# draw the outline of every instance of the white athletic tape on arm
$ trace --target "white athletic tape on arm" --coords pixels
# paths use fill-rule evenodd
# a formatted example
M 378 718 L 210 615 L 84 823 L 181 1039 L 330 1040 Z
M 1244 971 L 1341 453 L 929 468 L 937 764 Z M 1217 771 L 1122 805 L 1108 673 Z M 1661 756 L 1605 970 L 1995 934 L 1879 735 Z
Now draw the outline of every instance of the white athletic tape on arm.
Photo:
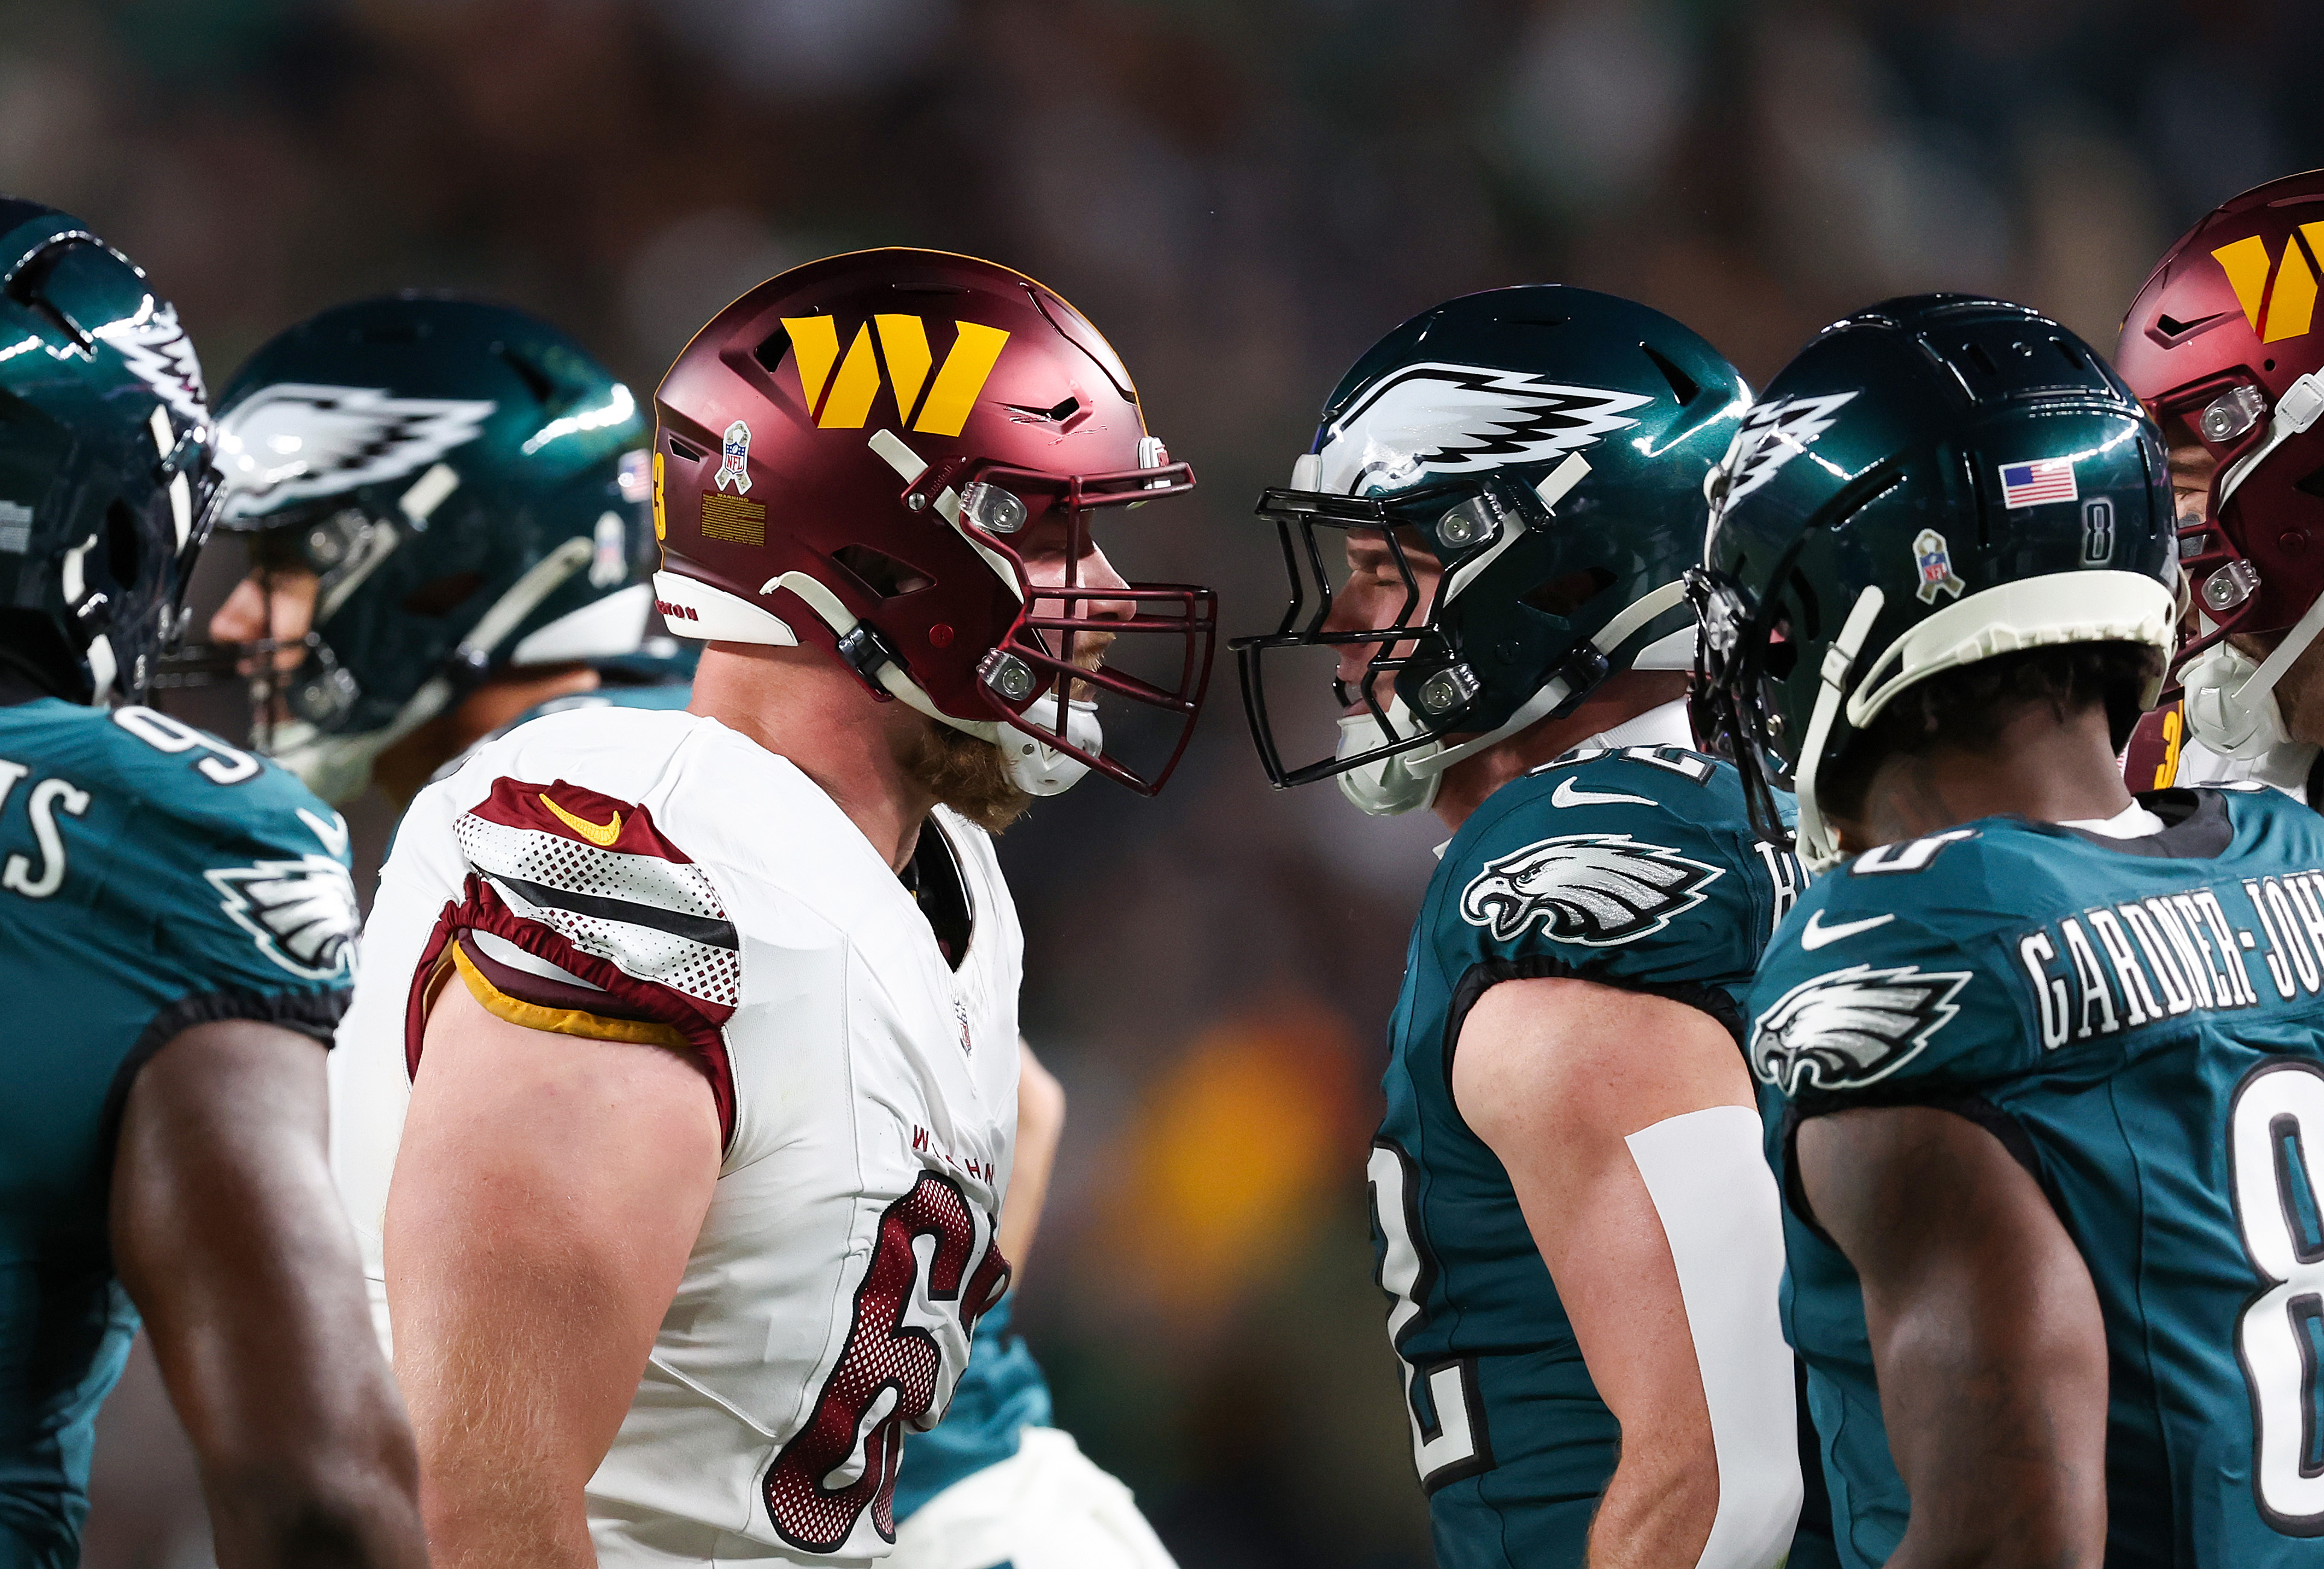
M 1761 1125 L 1753 1110 L 1722 1106 L 1668 1118 L 1625 1140 L 1652 1198 L 1671 1248 L 1708 1408 L 1718 1467 L 1717 1513 L 1697 1569 L 1773 1569 L 1788 1551 L 1802 1504 L 1792 1354 L 1783 1337 L 1777 1309 L 1784 1254 L 1778 1194 L 1761 1151 Z

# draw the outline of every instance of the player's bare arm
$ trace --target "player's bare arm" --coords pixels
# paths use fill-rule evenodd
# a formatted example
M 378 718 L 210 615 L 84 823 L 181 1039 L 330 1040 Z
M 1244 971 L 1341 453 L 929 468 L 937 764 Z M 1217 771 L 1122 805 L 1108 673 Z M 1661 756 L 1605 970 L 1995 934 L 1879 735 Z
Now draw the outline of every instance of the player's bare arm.
M 326 1151 L 325 1051 L 313 1039 L 276 1025 L 233 1020 L 198 1025 L 177 1036 L 141 1069 L 126 1098 L 115 1160 L 110 1238 L 124 1283 L 143 1315 L 173 1403 L 198 1458 L 218 1560 L 224 1565 L 346 1564 L 415 1569 L 428 1562 L 417 1501 L 418 1473 L 402 1403 L 373 1341 L 356 1247 L 331 1182 Z
M 595 1564 L 583 1490 L 619 1429 L 709 1203 L 720 1162 L 719 1123 L 705 1077 L 690 1060 L 662 1046 L 587 1040 L 530 1030 L 493 1016 L 456 984 L 447 986 L 431 1016 L 387 1207 L 385 1247 L 399 1369 L 419 1435 L 423 1503 L 437 1564 L 460 1569 Z
M 1670 1245 L 1626 1138 L 1666 1119 L 1717 1106 L 1751 1107 L 1748 1080 L 1731 1038 L 1706 1014 L 1678 1002 L 1569 978 L 1507 981 L 1487 992 L 1465 1019 L 1452 1068 L 1453 1092 L 1462 1115 L 1505 1164 L 1529 1226 L 1566 1307 L 1593 1381 L 1622 1426 L 1621 1456 L 1593 1524 L 1589 1555 L 1593 1569 L 1696 1563 L 1717 1514 L 1719 1471 L 1707 1403 Z
M 1025 1262 L 1040 1221 L 1064 1125 L 1066 1098 L 1061 1084 L 1038 1060 L 1029 1044 L 1020 1040 L 1016 1151 L 1009 1189 L 1004 1199 L 998 1231 L 998 1244 L 1014 1267 L 1013 1284 L 1021 1285 Z
M 1815 1216 L 1858 1271 L 1891 1450 L 1912 1499 L 1911 1523 L 1889 1565 L 1894 1569 L 1962 1564 L 2067 1569 L 2102 1563 L 2106 1543 L 2106 1443 L 2108 1380 L 2105 1328 L 2089 1269 L 2036 1182 L 1990 1133 L 1950 1111 L 1904 1106 L 1851 1110 L 1807 1119 L 1797 1132 L 1798 1170 Z

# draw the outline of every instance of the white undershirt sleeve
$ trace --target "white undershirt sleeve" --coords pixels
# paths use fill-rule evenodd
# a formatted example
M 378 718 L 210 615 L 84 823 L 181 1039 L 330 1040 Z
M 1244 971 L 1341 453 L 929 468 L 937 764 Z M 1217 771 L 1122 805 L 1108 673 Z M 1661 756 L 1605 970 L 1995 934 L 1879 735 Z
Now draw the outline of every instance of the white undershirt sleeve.
M 1718 1505 L 1697 1569 L 1773 1569 L 1788 1552 L 1802 1504 L 1793 1360 L 1779 1322 L 1778 1298 L 1784 1260 L 1778 1192 L 1761 1150 L 1761 1124 L 1753 1110 L 1722 1106 L 1672 1117 L 1629 1135 L 1626 1141 L 1661 1220 L 1673 1256 L 1709 1413 L 1718 1467 Z

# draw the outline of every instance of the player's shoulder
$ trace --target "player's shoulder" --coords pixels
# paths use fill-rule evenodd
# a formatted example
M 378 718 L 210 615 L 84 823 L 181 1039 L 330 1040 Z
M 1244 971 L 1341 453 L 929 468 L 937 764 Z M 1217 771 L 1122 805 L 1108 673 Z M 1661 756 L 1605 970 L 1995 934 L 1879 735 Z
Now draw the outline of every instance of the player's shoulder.
M 295 776 L 276 764 L 172 716 L 139 705 L 106 710 L 45 700 L 0 710 L 0 757 L 25 770 L 26 781 L 56 776 L 81 790 L 105 792 L 125 821 L 134 821 L 135 845 L 149 853 L 161 853 L 177 840 L 298 857 L 319 851 L 344 863 L 347 837 L 344 821 Z
M 332 988 L 346 984 L 359 918 L 346 821 L 285 769 L 172 717 L 139 706 L 106 711 L 45 702 L 0 711 L 0 757 L 21 775 L 35 834 L 69 816 L 96 830 L 87 843 L 61 834 L 75 875 L 103 892 L 106 905 L 144 922 L 166 914 L 154 927 L 157 963 L 182 959 L 208 985 L 271 994 L 293 980 Z
M 1435 943 L 1451 957 L 1543 942 L 1584 964 L 1609 959 L 1609 950 L 1683 948 L 1657 959 L 1715 971 L 1747 970 L 1771 921 L 1766 911 L 1797 887 L 1796 862 L 1755 840 L 1732 767 L 1700 753 L 1666 746 L 1573 752 L 1506 784 L 1487 799 L 1446 847 L 1433 898 Z
M 1460 847 L 1499 855 L 1547 836 L 1591 836 L 1651 840 L 1731 860 L 1753 841 L 1740 782 L 1731 764 L 1676 746 L 1576 749 L 1510 782 L 1489 795 L 1453 842 Z
M 472 866 L 512 864 L 540 856 L 576 858 L 610 876 L 620 867 L 644 876 L 649 864 L 687 868 L 678 879 L 693 885 L 697 872 L 820 906 L 852 877 L 860 882 L 882 868 L 876 855 L 830 797 L 792 763 L 711 718 L 672 710 L 604 707 L 549 713 L 516 727 L 476 749 L 456 774 L 429 786 L 407 819 L 407 831 L 456 840 Z

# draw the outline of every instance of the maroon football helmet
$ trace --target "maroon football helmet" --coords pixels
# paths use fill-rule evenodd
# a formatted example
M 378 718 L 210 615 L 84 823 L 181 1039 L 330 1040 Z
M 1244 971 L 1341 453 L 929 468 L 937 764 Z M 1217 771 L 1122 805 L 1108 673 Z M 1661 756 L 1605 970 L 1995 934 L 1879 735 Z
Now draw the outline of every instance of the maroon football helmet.
M 2275 679 L 2324 625 L 2324 315 L 2318 312 L 2319 277 L 2324 277 L 2324 170 L 2287 177 L 2247 191 L 2216 209 L 2171 248 L 2126 314 L 2116 357 L 2117 369 L 2159 422 L 2177 417 L 2218 462 L 2201 522 L 2181 528 L 2180 551 L 2202 619 L 2178 656 L 2190 687 L 2189 714 L 2208 744 L 2245 756 L 2280 729 L 2270 693 Z M 2264 666 L 2226 650 L 2191 665 L 2229 633 L 2292 633 Z
M 653 507 L 663 555 L 655 591 L 669 629 L 694 638 L 828 647 L 871 688 L 1002 748 L 1026 789 L 1052 794 L 1093 767 L 1146 794 L 1157 791 L 1183 752 L 1207 683 L 1216 616 L 1213 592 L 1193 584 L 1080 583 L 1094 514 L 1190 491 L 1194 476 L 1147 432 L 1130 376 L 1102 335 L 1059 296 L 1012 270 L 970 257 L 898 247 L 811 262 L 763 283 L 718 314 L 679 356 L 658 390 Z M 1033 589 L 1015 542 L 1064 527 L 1065 584 Z M 1143 716 L 1150 744 L 1137 759 L 1101 747 L 1100 706 L 1112 721 Z M 1088 665 L 1108 634 L 1120 639 L 1096 669 Z

